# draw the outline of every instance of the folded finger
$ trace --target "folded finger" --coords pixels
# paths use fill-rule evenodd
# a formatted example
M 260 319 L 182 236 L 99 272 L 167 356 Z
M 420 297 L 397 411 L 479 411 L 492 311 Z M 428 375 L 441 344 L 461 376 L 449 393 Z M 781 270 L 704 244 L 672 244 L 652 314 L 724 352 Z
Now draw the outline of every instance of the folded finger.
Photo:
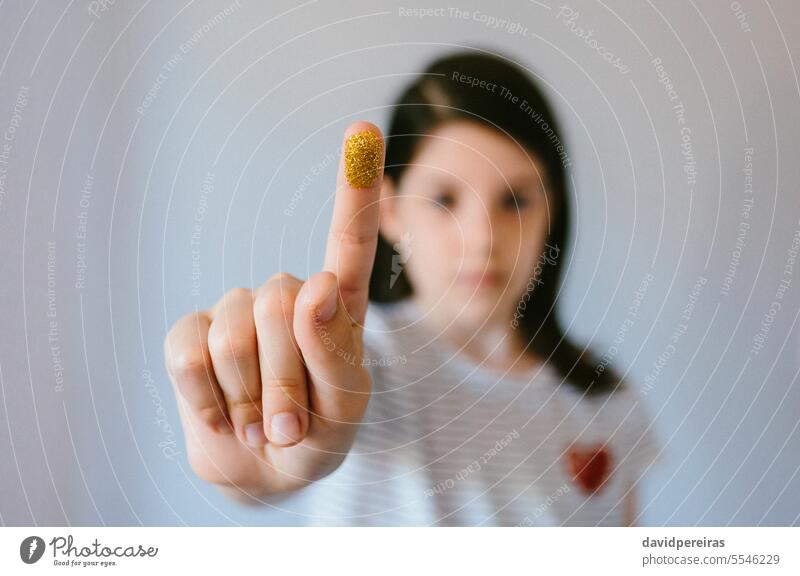
M 210 354 L 219 385 L 223 392 L 234 429 L 242 441 L 253 446 L 262 446 L 267 442 L 263 431 L 261 407 L 261 391 L 256 334 L 253 316 L 253 296 L 251 290 L 235 289 L 226 294 L 212 310 L 212 319 L 208 337 Z
M 176 322 L 164 342 L 165 364 L 173 386 L 187 405 L 190 412 L 213 431 L 220 433 L 228 433 L 232 431 L 229 420 L 224 396 L 216 379 L 207 343 L 209 329 L 211 322 L 210 316 L 205 312 L 199 312 L 182 317 Z
M 294 336 L 293 323 L 295 301 L 302 284 L 300 280 L 288 274 L 280 274 L 273 277 L 259 289 L 254 306 L 254 313 L 258 344 L 265 432 L 271 443 L 286 446 L 294 444 L 302 440 L 308 429 L 308 394 L 305 370 L 300 351 Z

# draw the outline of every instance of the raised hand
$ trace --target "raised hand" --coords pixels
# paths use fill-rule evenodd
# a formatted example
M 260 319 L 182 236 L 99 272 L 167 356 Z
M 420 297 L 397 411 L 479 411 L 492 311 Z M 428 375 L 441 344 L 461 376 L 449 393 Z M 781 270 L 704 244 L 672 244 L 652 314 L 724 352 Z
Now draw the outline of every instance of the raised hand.
M 372 383 L 368 372 L 363 366 L 363 324 L 368 303 L 368 288 L 378 236 L 380 187 L 383 174 L 384 148 L 380 129 L 368 122 L 355 122 L 346 128 L 337 179 L 337 188 L 323 270 L 304 282 L 286 273 L 276 274 L 256 290 L 233 289 L 210 309 L 183 317 L 175 323 L 164 342 L 165 361 L 177 398 L 191 466 L 202 479 L 253 496 L 263 496 L 297 489 L 334 471 L 350 448 L 368 402 Z

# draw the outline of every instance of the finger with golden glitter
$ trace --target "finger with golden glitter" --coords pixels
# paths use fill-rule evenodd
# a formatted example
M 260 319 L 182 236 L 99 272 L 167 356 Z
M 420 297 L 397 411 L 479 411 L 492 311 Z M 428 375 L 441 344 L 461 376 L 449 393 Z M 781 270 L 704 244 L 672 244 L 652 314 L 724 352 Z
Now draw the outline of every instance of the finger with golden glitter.
M 354 322 L 362 325 L 368 301 L 368 289 L 377 243 L 379 224 L 379 202 L 383 171 L 385 148 L 382 133 L 378 127 L 368 122 L 358 121 L 349 125 L 345 131 L 343 142 L 343 152 L 339 168 L 335 201 L 326 250 L 324 269 L 335 274 L 345 307 Z
M 383 139 L 371 130 L 364 130 L 348 137 L 345 143 L 345 174 L 348 181 L 353 187 L 360 188 L 369 187 L 377 177 L 381 169 L 383 161 Z

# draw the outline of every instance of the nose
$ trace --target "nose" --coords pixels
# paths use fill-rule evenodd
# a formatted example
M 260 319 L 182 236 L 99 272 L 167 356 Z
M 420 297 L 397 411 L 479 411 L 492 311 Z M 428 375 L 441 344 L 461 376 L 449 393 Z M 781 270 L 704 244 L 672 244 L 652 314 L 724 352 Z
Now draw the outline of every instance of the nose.
M 472 202 L 465 206 L 460 218 L 460 223 L 463 235 L 465 259 L 469 261 L 485 262 L 489 259 L 498 230 L 499 223 L 492 208 L 475 197 Z

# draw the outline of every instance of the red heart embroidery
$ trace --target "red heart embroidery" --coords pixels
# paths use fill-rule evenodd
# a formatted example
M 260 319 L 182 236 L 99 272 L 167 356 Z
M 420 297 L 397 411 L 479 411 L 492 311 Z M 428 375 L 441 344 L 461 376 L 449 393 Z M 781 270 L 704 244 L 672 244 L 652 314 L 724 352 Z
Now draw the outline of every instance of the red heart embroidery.
M 591 494 L 597 491 L 603 484 L 610 469 L 611 459 L 609 450 L 601 445 L 580 448 L 574 445 L 568 448 L 566 458 L 568 469 L 574 482 L 578 484 L 585 492 Z

